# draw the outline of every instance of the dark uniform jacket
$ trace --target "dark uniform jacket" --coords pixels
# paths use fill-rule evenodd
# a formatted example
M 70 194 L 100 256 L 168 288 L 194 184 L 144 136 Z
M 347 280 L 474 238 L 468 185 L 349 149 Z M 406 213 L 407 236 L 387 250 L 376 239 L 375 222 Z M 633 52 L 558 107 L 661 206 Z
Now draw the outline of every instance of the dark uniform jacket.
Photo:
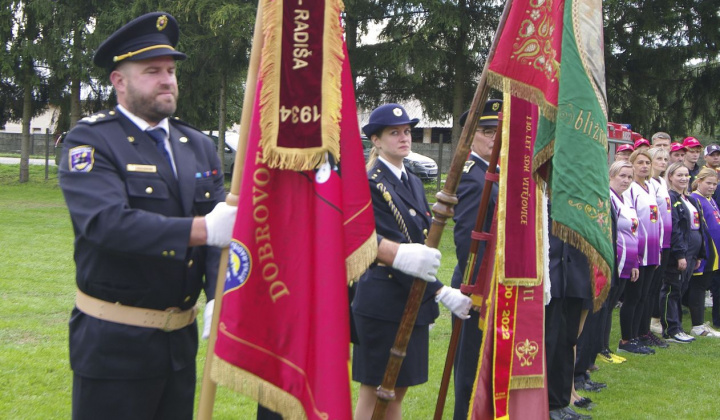
M 549 275 L 551 283 L 551 294 L 552 298 L 578 298 L 588 300 L 592 300 L 594 296 L 594 292 L 592 288 L 591 278 L 594 274 L 591 270 L 590 264 L 586 256 L 578 249 L 552 234 L 552 219 L 549 218 L 549 223 L 548 227 L 549 231 Z M 548 214 L 550 214 L 550 206 L 548 206 Z
M 410 189 L 405 188 L 396 176 L 385 164 L 378 160 L 368 172 L 378 243 L 384 238 L 399 243 L 408 243 L 381 191 L 377 188 L 378 184 L 384 185 L 405 224 L 412 243 L 424 243 L 430 227 L 431 220 L 429 208 L 422 183 L 415 175 L 408 173 Z M 401 318 L 414 278 L 388 266 L 374 264 L 360 277 L 352 306 L 355 314 L 388 321 L 399 322 Z M 428 284 L 417 316 L 416 325 L 429 325 L 439 314 L 438 306 L 434 299 L 435 293 L 443 286 L 438 280 Z
M 669 190 L 672 208 L 672 226 L 670 256 L 668 263 L 668 269 L 675 271 L 677 270 L 677 260 L 684 258 L 689 259 L 695 257 L 688 254 L 688 244 L 691 227 L 694 216 L 688 210 L 681 198 L 679 193 L 674 190 Z M 700 223 L 700 232 L 703 242 L 700 247 L 698 259 L 706 259 L 705 240 L 708 236 L 705 226 L 702 222 L 704 219 L 702 212 L 702 206 L 693 196 L 685 196 L 697 210 Z M 711 267 L 713 262 L 709 261 Z
M 206 291 L 212 299 L 218 268 L 220 249 L 212 247 L 187 247 L 193 216 L 206 214 L 225 198 L 222 169 L 212 141 L 197 130 L 179 121 L 171 119 L 169 136 L 177 171 L 177 180 L 165 157 L 159 152 L 153 139 L 116 109 L 83 119 L 66 137 L 64 154 L 59 169 L 59 179 L 69 210 L 75 235 L 76 283 L 81 291 L 96 298 L 125 305 L 162 310 L 175 307 L 184 310 L 194 306 L 206 279 L 210 287 Z M 81 376 L 110 379 L 131 378 L 149 378 L 163 375 L 171 369 L 178 370 L 194 363 L 198 344 L 197 323 L 173 332 L 130 326 L 99 320 L 83 313 L 74 308 L 70 322 L 70 356 L 72 369 Z
M 475 226 L 479 206 L 485 183 L 485 175 L 489 165 L 478 157 L 471 154 L 465 165 L 457 190 L 458 203 L 455 207 L 453 220 L 455 221 L 454 234 L 454 239 L 458 264 L 455 268 L 452 279 L 452 287 L 459 288 L 462 282 L 471 243 L 471 234 Z M 498 190 L 498 184 L 493 182 L 491 197 L 483 230 L 489 233 L 497 200 Z M 474 272 L 476 275 L 482 260 L 486 243 L 482 240 L 479 244 Z M 476 278 L 470 278 L 471 284 Z

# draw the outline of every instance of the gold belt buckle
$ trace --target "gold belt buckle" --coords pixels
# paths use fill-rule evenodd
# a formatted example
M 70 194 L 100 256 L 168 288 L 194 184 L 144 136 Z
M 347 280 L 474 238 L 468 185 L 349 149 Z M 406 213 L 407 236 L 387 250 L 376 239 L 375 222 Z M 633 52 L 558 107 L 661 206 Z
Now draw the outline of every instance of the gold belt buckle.
M 170 329 L 168 329 L 172 318 L 174 314 L 181 312 L 180 308 L 176 307 L 173 307 L 171 308 L 166 309 L 167 314 L 164 325 L 162 329 L 165 332 L 170 332 L 174 330 Z

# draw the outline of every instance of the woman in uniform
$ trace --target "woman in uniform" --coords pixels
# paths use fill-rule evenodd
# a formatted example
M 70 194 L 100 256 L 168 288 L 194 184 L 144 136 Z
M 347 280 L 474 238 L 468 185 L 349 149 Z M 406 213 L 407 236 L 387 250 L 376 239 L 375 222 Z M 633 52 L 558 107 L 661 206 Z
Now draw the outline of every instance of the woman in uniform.
M 414 278 L 419 278 L 428 282 L 395 386 L 395 399 L 389 402 L 385 419 L 400 419 L 402 415 L 401 405 L 409 387 L 427 382 L 428 375 L 429 326 L 439 314 L 437 302 L 441 303 L 462 319 L 467 319 L 472 300 L 456 289 L 445 286 L 435 278 L 440 262 L 440 252 L 424 245 L 431 222 L 429 207 L 421 180 L 404 169 L 403 160 L 411 151 L 411 129 L 418 123 L 418 119 L 410 119 L 403 107 L 397 104 L 385 104 L 371 112 L 369 123 L 362 128 L 373 144 L 367 166 L 378 240 L 378 259 L 359 280 L 352 306 L 358 341 L 353 348 L 352 379 L 361 383 L 354 420 L 370 419 L 377 399 L 376 388 L 381 384 L 392 347 Z
M 623 305 L 620 310 L 621 339 L 617 351 L 641 354 L 654 354 L 654 350 L 640 343 L 639 336 L 641 321 L 653 275 L 660 259 L 660 225 L 655 187 L 649 181 L 651 166 L 651 157 L 646 150 L 637 150 L 630 156 L 630 162 L 633 166 L 633 174 L 634 180 L 630 187 L 623 195 L 623 199 L 635 207 L 639 219 L 638 234 L 639 274 L 637 281 L 626 283 Z
M 661 321 L 663 328 L 663 337 L 669 341 L 680 343 L 689 343 L 695 339 L 683 331 L 682 320 L 681 297 L 687 288 L 688 280 L 692 273 L 700 264 L 699 258 L 704 258 L 705 255 L 698 208 L 699 204 L 693 197 L 686 197 L 689 179 L 689 170 L 680 161 L 670 165 L 666 176 L 671 198 L 672 212 L 672 232 L 670 257 L 661 288 L 660 297 Z
M 672 222 L 670 198 L 666 182 L 663 177 L 668 166 L 669 154 L 664 148 L 656 147 L 649 150 L 651 158 L 651 177 L 647 180 L 654 186 L 656 193 L 656 200 L 658 208 L 660 227 L 660 238 L 661 254 L 660 263 L 654 273 L 649 290 L 649 295 L 642 317 L 640 329 L 640 340 L 643 345 L 663 348 L 667 348 L 668 344 L 656 334 L 662 334 L 662 327 L 660 323 L 659 294 L 663 276 L 669 259 Z
M 718 184 L 718 173 L 713 169 L 705 167 L 701 169 L 693 183 L 694 192 L 690 195 L 695 198 L 700 205 L 702 217 L 702 230 L 705 243 L 705 251 L 707 257 L 689 280 L 688 303 L 692 324 L 691 335 L 707 337 L 720 338 L 720 333 L 705 322 L 705 295 L 710 285 L 711 279 L 720 266 L 718 251 L 720 247 L 720 211 L 713 197 Z

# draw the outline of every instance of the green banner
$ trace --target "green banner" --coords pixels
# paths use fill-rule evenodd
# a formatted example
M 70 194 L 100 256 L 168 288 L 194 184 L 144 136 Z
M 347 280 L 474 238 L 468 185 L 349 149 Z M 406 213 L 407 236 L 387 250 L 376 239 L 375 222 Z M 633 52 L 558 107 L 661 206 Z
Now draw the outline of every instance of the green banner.
M 581 250 L 608 280 L 614 263 L 612 244 L 607 157 L 607 111 L 603 52 L 602 5 L 600 0 L 566 0 L 564 10 L 557 114 L 555 122 L 540 117 L 534 155 L 534 166 L 537 177 L 547 182 L 551 204 L 551 217 L 553 221 L 553 233 Z M 610 286 L 601 281 L 596 288 L 596 297 L 605 295 L 603 290 Z M 594 285 L 596 276 L 589 275 Z

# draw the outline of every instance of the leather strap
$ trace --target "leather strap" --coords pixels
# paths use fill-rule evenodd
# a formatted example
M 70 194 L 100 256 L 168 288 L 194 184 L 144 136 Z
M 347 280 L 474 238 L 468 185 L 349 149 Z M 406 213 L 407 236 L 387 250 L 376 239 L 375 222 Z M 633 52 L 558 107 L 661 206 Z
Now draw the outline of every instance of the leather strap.
M 76 306 L 79 310 L 88 315 L 101 320 L 127 325 L 149 328 L 156 328 L 167 332 L 181 329 L 193 323 L 197 315 L 198 311 L 197 305 L 187 310 L 182 311 L 178 308 L 169 308 L 164 311 L 159 310 L 128 306 L 101 300 L 90 296 L 77 289 L 76 302 Z

